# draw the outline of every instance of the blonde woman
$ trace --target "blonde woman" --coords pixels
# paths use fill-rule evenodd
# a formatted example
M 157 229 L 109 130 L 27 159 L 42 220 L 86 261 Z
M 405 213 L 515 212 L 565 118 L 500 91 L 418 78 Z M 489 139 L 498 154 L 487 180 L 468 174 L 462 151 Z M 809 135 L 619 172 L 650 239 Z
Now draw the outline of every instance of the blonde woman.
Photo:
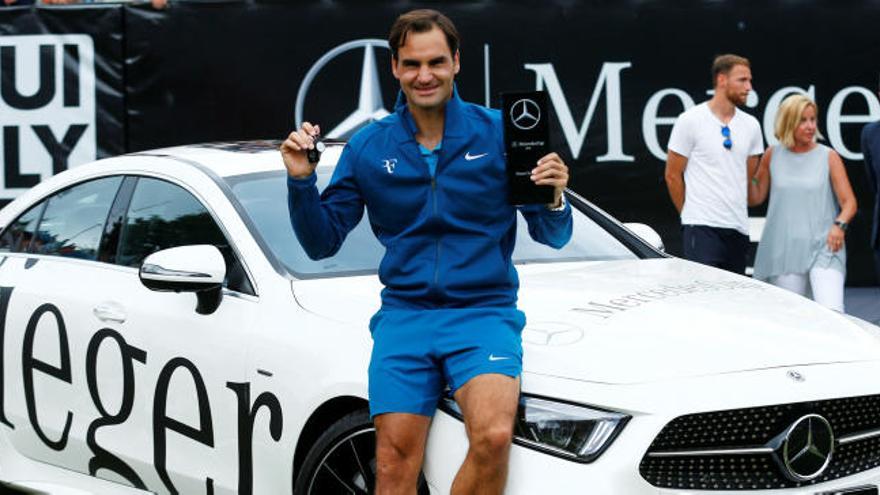
M 762 157 L 757 173 L 749 183 L 749 205 L 761 204 L 772 190 L 764 229 L 755 260 L 754 277 L 803 295 L 811 294 L 813 299 L 824 306 L 842 312 L 846 263 L 845 234 L 850 221 L 856 212 L 857 205 L 842 159 L 833 149 L 817 143 L 817 104 L 808 97 L 798 94 L 787 97 L 780 106 L 773 131 L 780 144 L 768 148 Z

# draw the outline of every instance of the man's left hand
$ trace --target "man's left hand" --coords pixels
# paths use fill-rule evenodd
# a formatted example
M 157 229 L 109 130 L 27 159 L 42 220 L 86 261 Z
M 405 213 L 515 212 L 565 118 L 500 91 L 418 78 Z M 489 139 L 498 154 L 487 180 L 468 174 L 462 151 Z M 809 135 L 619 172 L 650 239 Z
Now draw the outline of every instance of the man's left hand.
M 567 186 L 569 177 L 568 168 L 559 156 L 555 153 L 549 153 L 540 159 L 537 163 L 537 167 L 532 170 L 531 179 L 536 185 L 550 185 L 554 187 L 554 200 L 553 204 L 548 206 L 552 208 L 558 208 L 561 204 L 562 197 L 564 190 Z

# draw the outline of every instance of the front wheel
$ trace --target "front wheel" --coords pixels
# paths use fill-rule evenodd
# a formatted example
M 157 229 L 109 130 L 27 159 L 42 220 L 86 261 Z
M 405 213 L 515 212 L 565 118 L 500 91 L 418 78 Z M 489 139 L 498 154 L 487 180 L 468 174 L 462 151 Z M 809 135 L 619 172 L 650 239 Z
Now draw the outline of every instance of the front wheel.
M 374 492 L 376 465 L 376 441 L 375 428 L 371 420 L 367 409 L 361 409 L 344 416 L 332 424 L 318 439 L 308 453 L 296 480 L 294 491 L 294 495 L 368 495 Z M 424 477 L 420 475 L 418 493 L 422 495 L 429 495 Z

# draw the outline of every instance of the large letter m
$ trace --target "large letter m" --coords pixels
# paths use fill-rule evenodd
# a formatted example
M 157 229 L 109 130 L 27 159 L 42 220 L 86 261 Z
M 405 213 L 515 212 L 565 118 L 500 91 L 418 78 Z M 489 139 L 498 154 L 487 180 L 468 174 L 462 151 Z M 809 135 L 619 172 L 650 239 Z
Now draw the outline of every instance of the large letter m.
M 536 75 L 536 89 L 540 91 L 546 88 L 572 155 L 573 159 L 578 159 L 587 135 L 588 129 L 599 100 L 600 93 L 605 90 L 606 100 L 607 150 L 605 154 L 596 158 L 596 162 L 615 161 L 633 162 L 635 157 L 622 153 L 622 139 L 620 73 L 623 69 L 630 68 L 632 64 L 628 62 L 605 62 L 593 91 L 584 120 L 579 129 L 576 125 L 566 98 L 552 64 L 524 64 L 525 69 L 534 71 Z

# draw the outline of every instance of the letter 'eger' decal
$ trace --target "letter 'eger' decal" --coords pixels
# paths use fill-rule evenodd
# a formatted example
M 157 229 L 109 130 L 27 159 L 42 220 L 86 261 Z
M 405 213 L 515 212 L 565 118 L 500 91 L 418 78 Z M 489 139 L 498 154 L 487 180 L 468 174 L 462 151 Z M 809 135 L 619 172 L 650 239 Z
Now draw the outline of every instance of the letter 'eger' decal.
M 0 422 L 14 429 L 14 425 L 7 419 L 5 411 L 5 340 L 7 317 L 9 304 L 14 287 L 0 287 Z
M 54 450 L 60 451 L 64 449 L 67 443 L 73 417 L 72 413 L 68 411 L 61 437 L 57 440 L 51 440 L 45 435 L 38 421 L 34 387 L 34 371 L 38 371 L 67 383 L 72 383 L 70 357 L 67 332 L 63 317 L 56 306 L 47 303 L 40 306 L 32 315 L 27 325 L 22 348 L 22 368 L 25 398 L 29 420 L 36 434 L 45 445 Z M 56 319 L 60 353 L 60 367 L 56 367 L 33 356 L 35 335 L 39 321 L 48 312 Z
M 119 458 L 97 444 L 96 435 L 97 430 L 104 426 L 118 425 L 124 423 L 132 412 L 135 396 L 135 388 L 133 360 L 145 365 L 147 356 L 146 352 L 128 344 L 120 334 L 112 329 L 105 328 L 98 331 L 89 342 L 86 357 L 86 368 L 89 391 L 93 402 L 101 415 L 89 425 L 87 433 L 87 444 L 95 456 L 89 461 L 89 474 L 95 476 L 99 469 L 105 469 L 113 472 L 124 478 L 135 487 L 146 490 L 145 484 L 132 468 Z M 121 355 L 123 372 L 123 396 L 119 410 L 116 414 L 110 414 L 102 403 L 98 387 L 97 367 L 98 355 L 102 343 L 107 339 L 115 341 Z
M 114 473 L 138 489 L 155 491 L 155 487 L 148 487 L 138 473 L 117 455 L 98 444 L 97 433 L 99 429 L 124 424 L 133 412 L 136 394 L 135 363 L 147 364 L 147 352 L 128 343 L 120 333 L 110 328 L 101 328 L 89 340 L 85 355 L 86 380 L 91 399 L 99 414 L 87 427 L 86 442 L 93 455 L 88 464 L 89 475 L 96 476 L 102 469 Z M 167 464 L 167 432 L 172 431 L 214 449 L 215 442 L 211 409 L 207 389 L 201 374 L 194 363 L 183 357 L 174 357 L 159 372 L 154 396 L 152 420 L 154 467 L 167 491 L 172 494 L 180 493 L 172 481 Z M 56 451 L 63 451 L 67 446 L 74 416 L 69 410 L 59 439 L 53 440 L 46 435 L 39 422 L 36 395 L 40 388 L 34 386 L 34 373 L 38 371 L 63 382 L 72 384 L 71 360 L 67 329 L 62 313 L 54 304 L 41 304 L 31 315 L 24 332 L 22 348 L 22 375 L 28 416 L 34 432 L 45 445 Z M 283 413 L 279 399 L 269 391 L 262 392 L 251 403 L 251 384 L 247 382 L 226 382 L 226 387 L 236 395 L 238 432 L 238 467 L 239 475 L 237 491 L 240 495 L 251 495 L 253 491 L 253 442 L 256 417 L 262 408 L 269 416 L 269 434 L 276 443 L 280 441 L 283 429 Z M 195 405 L 198 409 L 198 426 L 189 425 L 167 415 L 168 394 L 172 378 L 180 368 L 188 372 L 196 391 Z M 115 345 L 121 360 L 123 389 L 118 412 L 109 412 L 100 391 L 99 360 L 107 348 L 105 344 Z M 55 319 L 60 357 L 51 361 L 61 363 L 56 367 L 34 356 L 36 334 L 40 321 L 48 313 Z M 0 356 L 5 356 L 5 342 L 8 311 L 14 287 L 0 287 Z M 11 428 L 13 424 L 6 418 L 5 401 L 5 368 L 0 360 L 0 422 Z M 214 495 L 214 480 L 208 476 L 205 481 L 207 495 Z M 116 356 L 112 350 L 108 356 Z
M 283 420 L 281 406 L 277 398 L 270 393 L 266 392 L 261 393 L 254 402 L 253 406 L 250 405 L 250 383 L 241 383 L 227 382 L 227 387 L 235 392 L 238 398 L 238 430 L 239 452 L 239 478 L 238 495 L 251 495 L 253 488 L 252 480 L 253 474 L 253 450 L 252 446 L 254 422 L 256 415 L 260 408 L 265 407 L 270 415 L 270 436 L 277 442 L 281 439 Z
M 161 371 L 158 379 L 154 398 L 153 411 L 154 463 L 157 472 L 168 490 L 171 494 L 178 495 L 178 491 L 172 482 L 168 473 L 166 459 L 167 453 L 166 430 L 173 431 L 205 445 L 214 448 L 213 424 L 206 387 L 199 371 L 191 361 L 181 357 L 177 357 L 169 361 Z M 192 427 L 166 415 L 166 410 L 170 381 L 175 371 L 180 368 L 185 368 L 191 376 L 196 389 L 197 403 L 200 418 L 198 427 Z M 213 494 L 213 481 L 210 477 L 206 481 L 208 493 Z

